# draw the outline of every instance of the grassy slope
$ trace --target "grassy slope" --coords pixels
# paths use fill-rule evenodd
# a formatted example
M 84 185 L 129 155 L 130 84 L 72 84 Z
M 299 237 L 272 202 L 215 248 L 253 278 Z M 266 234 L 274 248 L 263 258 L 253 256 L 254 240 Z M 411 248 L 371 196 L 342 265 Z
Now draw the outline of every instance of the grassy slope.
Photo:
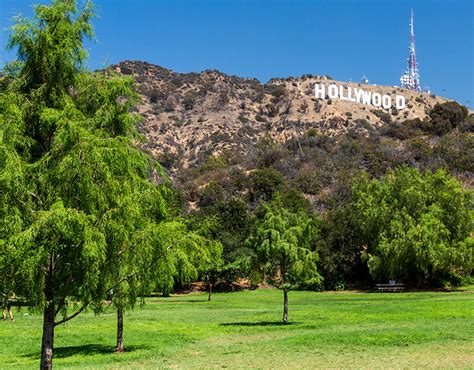
M 290 319 L 293 323 L 288 326 L 279 325 L 282 305 L 282 293 L 274 289 L 236 293 L 215 294 L 212 302 L 207 302 L 205 294 L 193 294 L 168 298 L 150 298 L 144 308 L 127 313 L 125 320 L 125 343 L 128 350 L 125 354 L 114 354 L 115 314 L 111 311 L 99 316 L 89 313 L 83 314 L 69 323 L 56 328 L 55 365 L 65 367 L 103 367 L 116 368 L 120 366 L 141 367 L 306 367 L 474 367 L 474 295 L 472 291 L 445 293 L 336 293 L 290 292 Z M 40 347 L 41 321 L 39 314 L 29 315 L 24 311 L 16 314 L 16 322 L 0 323 L 0 366 L 37 367 Z

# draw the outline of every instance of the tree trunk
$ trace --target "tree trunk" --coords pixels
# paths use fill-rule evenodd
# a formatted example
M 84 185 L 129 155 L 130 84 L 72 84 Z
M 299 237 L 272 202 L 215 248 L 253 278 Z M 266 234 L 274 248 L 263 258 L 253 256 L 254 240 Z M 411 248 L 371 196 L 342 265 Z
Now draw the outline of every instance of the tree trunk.
M 288 290 L 286 289 L 283 290 L 284 294 L 284 302 L 283 319 L 283 324 L 288 324 Z
M 208 301 L 211 301 L 212 288 L 212 284 L 209 280 L 208 293 Z
M 52 369 L 53 352 L 54 336 L 54 320 L 55 312 L 54 303 L 50 302 L 44 310 L 43 321 L 42 351 L 41 356 L 41 363 L 40 368 L 44 370 L 47 369 Z
M 8 304 L 7 308 L 9 317 L 11 321 L 15 321 L 14 320 L 12 312 L 12 308 L 11 304 Z
M 124 352 L 123 337 L 123 309 L 121 308 L 117 308 L 117 339 L 116 352 L 120 352 L 118 353 Z

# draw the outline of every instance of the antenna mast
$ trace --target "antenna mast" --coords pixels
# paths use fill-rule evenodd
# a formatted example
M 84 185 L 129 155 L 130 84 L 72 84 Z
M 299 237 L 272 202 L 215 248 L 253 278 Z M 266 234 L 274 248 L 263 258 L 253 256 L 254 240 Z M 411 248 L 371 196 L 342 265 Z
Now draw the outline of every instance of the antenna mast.
M 417 91 L 421 91 L 421 88 L 419 74 L 416 58 L 415 44 L 414 25 L 414 16 L 413 9 L 411 9 L 410 28 L 410 42 L 408 63 L 408 67 L 405 73 L 401 76 L 400 80 L 402 89 L 404 88 Z

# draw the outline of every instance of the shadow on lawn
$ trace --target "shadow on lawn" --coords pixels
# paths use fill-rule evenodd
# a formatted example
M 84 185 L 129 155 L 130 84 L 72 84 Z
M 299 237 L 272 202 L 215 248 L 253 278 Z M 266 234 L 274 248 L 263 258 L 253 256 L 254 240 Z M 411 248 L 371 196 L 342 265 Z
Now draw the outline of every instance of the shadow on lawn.
M 282 321 L 261 321 L 259 322 L 240 322 L 222 323 L 218 325 L 225 326 L 247 326 L 251 327 L 258 326 L 286 326 L 290 325 L 297 324 L 297 322 L 290 322 L 284 325 Z
M 164 303 L 199 303 L 203 303 L 210 302 L 206 299 L 174 299 L 167 302 L 164 301 L 160 303 Z
M 101 344 L 85 344 L 85 345 L 58 347 L 54 347 L 54 358 L 65 358 L 76 355 L 92 355 L 103 354 L 103 355 L 115 353 L 115 349 L 113 346 Z M 129 353 L 138 350 L 142 349 L 146 349 L 149 347 L 140 345 L 141 346 L 125 346 L 125 353 Z M 24 356 L 26 357 L 38 357 L 40 354 L 36 352 Z

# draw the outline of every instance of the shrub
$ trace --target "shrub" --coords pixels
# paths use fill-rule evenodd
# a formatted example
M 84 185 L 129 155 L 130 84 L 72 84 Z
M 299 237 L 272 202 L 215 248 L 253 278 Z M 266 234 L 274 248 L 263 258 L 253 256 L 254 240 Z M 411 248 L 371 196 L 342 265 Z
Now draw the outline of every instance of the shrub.
M 201 166 L 201 171 L 210 171 L 218 169 L 226 168 L 228 166 L 228 162 L 226 158 L 222 155 L 218 156 L 214 155 L 209 155 Z
M 297 182 L 298 187 L 303 193 L 315 195 L 320 191 L 321 187 L 321 179 L 319 173 L 315 169 L 309 168 L 300 170 Z
M 273 168 L 268 167 L 266 168 L 254 170 L 250 175 L 251 187 L 251 194 L 253 199 L 256 200 L 262 199 L 268 202 L 278 190 L 280 190 L 283 185 L 284 181 L 282 174 Z
M 372 110 L 371 112 L 376 116 L 380 118 L 382 122 L 389 124 L 391 121 L 391 117 L 390 113 L 386 112 L 382 110 Z
M 432 132 L 440 136 L 447 133 L 453 129 L 459 126 L 468 116 L 468 112 L 467 108 L 454 101 L 444 103 L 436 104 L 432 110 L 429 115 L 431 119 L 432 128 Z
M 212 206 L 219 202 L 222 202 L 224 199 L 224 190 L 221 185 L 215 182 L 211 182 L 205 186 L 198 191 L 197 198 L 197 202 L 199 207 L 204 208 Z
M 186 94 L 183 99 L 183 105 L 186 111 L 187 110 L 192 110 L 194 107 L 196 103 L 197 98 L 196 94 L 191 92 Z

